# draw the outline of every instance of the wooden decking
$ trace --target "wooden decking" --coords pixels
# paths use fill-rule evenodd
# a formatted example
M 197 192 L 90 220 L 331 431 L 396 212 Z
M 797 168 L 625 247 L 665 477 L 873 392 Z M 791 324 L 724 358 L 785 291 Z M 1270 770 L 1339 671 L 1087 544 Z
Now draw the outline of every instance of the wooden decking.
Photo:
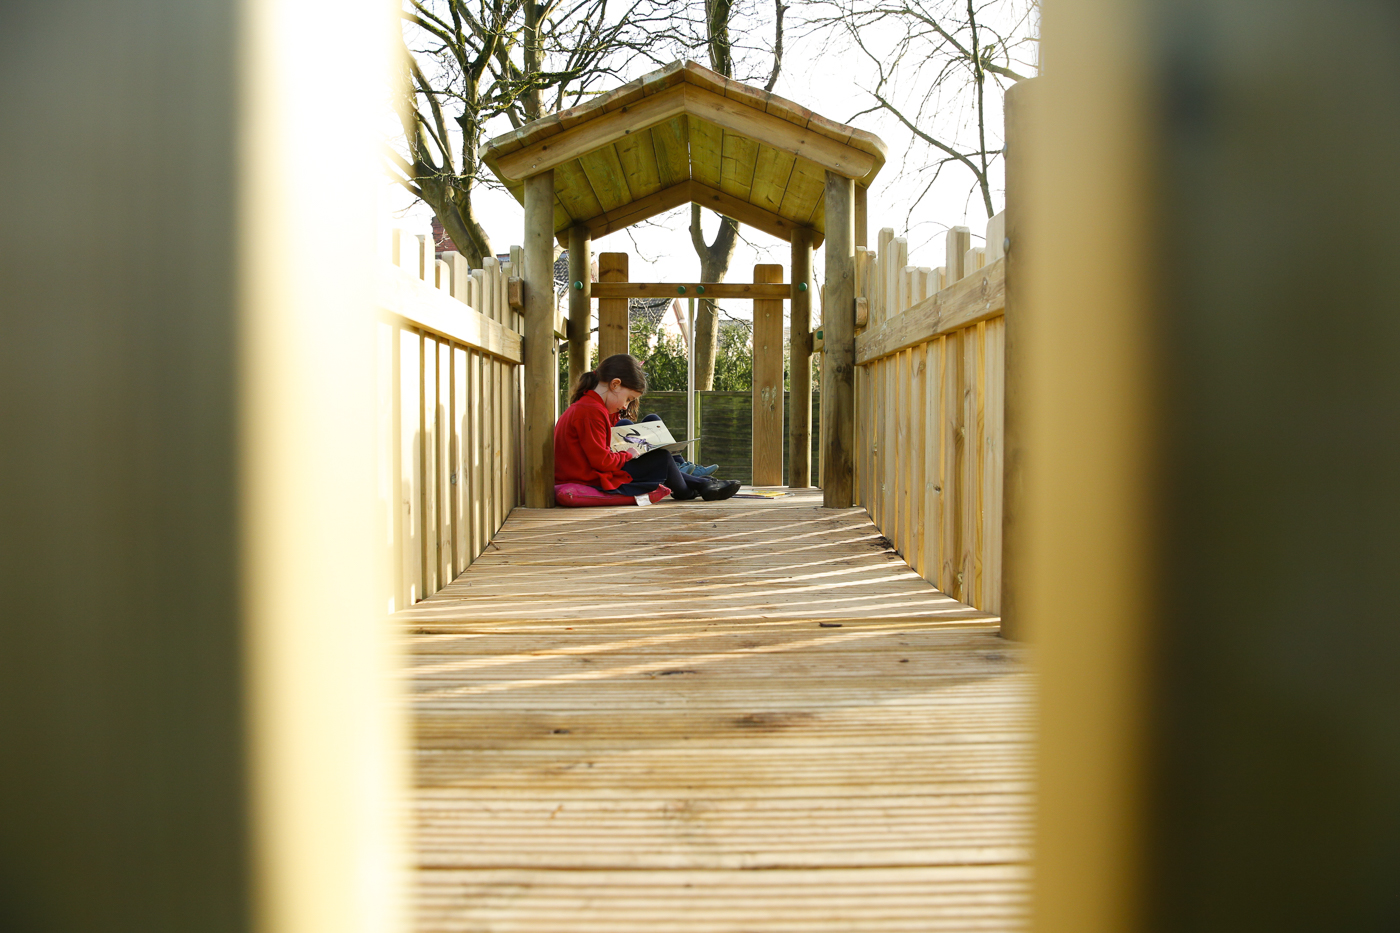
M 550 933 L 1021 930 L 1026 910 L 1031 755 L 1029 685 L 1017 647 L 996 637 L 996 621 L 934 591 L 893 554 L 861 510 L 823 511 L 815 494 L 805 493 L 772 502 L 666 503 L 642 509 L 515 511 L 486 553 L 457 581 L 401 617 L 411 631 L 416 769 L 416 930 Z

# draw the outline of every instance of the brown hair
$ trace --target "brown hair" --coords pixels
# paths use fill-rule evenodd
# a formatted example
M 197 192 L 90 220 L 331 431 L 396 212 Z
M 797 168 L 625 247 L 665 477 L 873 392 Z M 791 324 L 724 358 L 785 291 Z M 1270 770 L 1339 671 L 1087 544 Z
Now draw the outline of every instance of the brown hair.
M 570 402 L 577 402 L 600 384 L 608 384 L 614 379 L 619 379 L 623 387 L 642 393 L 647 392 L 647 383 L 646 376 L 639 361 L 628 354 L 616 354 L 607 358 L 594 370 L 582 375 L 574 390 Z

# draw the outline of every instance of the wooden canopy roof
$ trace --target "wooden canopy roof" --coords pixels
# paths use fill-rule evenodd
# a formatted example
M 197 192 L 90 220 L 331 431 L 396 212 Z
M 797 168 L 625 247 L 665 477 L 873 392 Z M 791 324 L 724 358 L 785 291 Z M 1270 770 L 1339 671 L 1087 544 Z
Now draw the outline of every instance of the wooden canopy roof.
M 823 240 L 825 174 L 828 169 L 866 187 L 885 163 L 887 148 L 875 135 L 829 120 L 777 95 L 728 79 L 693 62 L 675 62 L 582 105 L 545 117 L 488 142 L 482 160 L 523 204 L 525 178 L 553 169 L 555 191 L 554 232 L 564 240 L 571 225 L 584 224 L 594 239 L 692 201 L 787 241 L 796 226 L 812 230 L 814 247 Z

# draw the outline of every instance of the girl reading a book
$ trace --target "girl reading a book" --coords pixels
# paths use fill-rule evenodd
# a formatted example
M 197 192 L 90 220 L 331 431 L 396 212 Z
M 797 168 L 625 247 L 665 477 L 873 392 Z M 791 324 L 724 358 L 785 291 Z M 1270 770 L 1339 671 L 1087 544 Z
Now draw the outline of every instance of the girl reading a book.
M 611 449 L 611 432 L 621 412 L 644 394 L 648 385 L 640 363 L 627 353 L 609 356 L 594 371 L 583 374 L 575 388 L 570 405 L 559 418 L 555 428 L 555 484 L 579 483 L 620 495 L 635 496 L 650 493 L 662 484 L 669 488 L 674 498 L 684 500 L 699 497 L 710 502 L 731 497 L 740 487 L 741 483 L 683 474 L 667 449 L 644 451 L 635 446 L 616 452 Z

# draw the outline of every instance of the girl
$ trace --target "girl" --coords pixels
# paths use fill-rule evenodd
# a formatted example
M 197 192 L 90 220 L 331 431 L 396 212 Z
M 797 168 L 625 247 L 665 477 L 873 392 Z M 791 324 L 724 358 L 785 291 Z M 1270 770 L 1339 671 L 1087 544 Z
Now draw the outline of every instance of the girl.
M 634 496 L 651 492 L 664 483 L 676 499 L 692 499 L 698 496 L 708 501 L 730 498 L 742 484 L 683 474 L 668 451 L 659 449 L 644 453 L 634 446 L 618 453 L 611 450 L 611 429 L 618 423 L 618 414 L 646 392 L 646 378 L 639 362 L 629 354 L 617 354 L 605 359 L 595 371 L 584 373 L 575 389 L 569 406 L 560 417 L 555 428 L 555 484 L 580 483 L 621 495 Z

